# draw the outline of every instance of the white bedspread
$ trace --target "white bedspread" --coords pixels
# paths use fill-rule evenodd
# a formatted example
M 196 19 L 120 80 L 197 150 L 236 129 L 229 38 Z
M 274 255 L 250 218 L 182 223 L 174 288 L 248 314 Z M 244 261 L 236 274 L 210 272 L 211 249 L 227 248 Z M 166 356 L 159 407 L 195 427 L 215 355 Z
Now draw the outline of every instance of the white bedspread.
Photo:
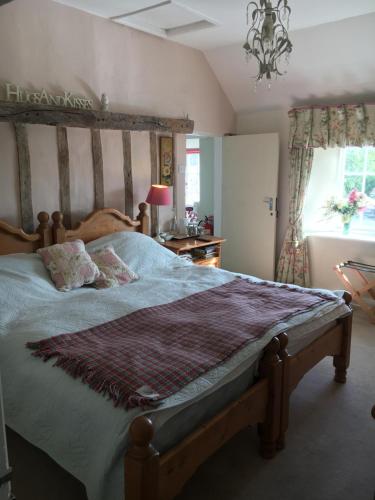
M 191 265 L 155 243 L 152 239 L 136 233 L 119 233 L 113 236 L 102 238 L 88 245 L 92 249 L 110 241 L 117 252 L 140 277 L 139 281 L 117 288 L 102 290 L 96 290 L 88 287 L 65 293 L 56 291 L 38 255 L 18 255 L 0 257 L 0 363 L 3 379 L 5 411 L 7 424 L 26 439 L 49 454 L 57 462 L 85 484 L 89 500 L 123 500 L 123 456 L 127 441 L 128 425 L 141 410 L 135 409 L 128 411 L 118 408 L 78 380 L 74 380 L 61 369 L 52 367 L 53 361 L 45 363 L 31 355 L 31 351 L 24 347 L 26 343 L 62 333 L 78 331 L 124 315 L 143 307 L 166 303 L 232 280 L 234 275 L 225 271 Z M 286 324 L 281 324 L 271 330 L 259 341 L 251 344 L 225 363 L 187 386 L 169 399 L 152 415 L 156 429 L 162 425 L 184 405 L 192 402 L 231 380 L 252 364 L 272 336 L 303 323 L 305 331 L 318 327 L 347 311 L 346 307 L 338 298 L 337 301 L 294 318 Z

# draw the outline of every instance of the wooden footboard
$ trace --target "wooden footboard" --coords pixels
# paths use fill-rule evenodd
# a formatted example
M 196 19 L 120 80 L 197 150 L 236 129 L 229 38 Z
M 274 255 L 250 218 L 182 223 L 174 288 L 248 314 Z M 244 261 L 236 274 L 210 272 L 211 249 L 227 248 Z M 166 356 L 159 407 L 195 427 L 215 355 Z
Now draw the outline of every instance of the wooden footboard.
M 168 500 L 175 497 L 201 464 L 205 461 L 239 431 L 250 425 L 260 424 L 261 450 L 262 455 L 267 458 L 274 457 L 276 450 L 276 444 L 280 431 L 282 364 L 279 356 L 280 342 L 278 338 L 274 338 L 267 347 L 260 365 L 260 379 L 237 400 L 232 403 L 210 420 L 186 437 L 183 441 L 161 456 L 151 443 L 154 433 L 151 420 L 145 416 L 137 417 L 133 422 L 130 428 L 131 445 L 125 457 L 125 500 Z
M 288 427 L 289 415 L 289 404 L 290 396 L 301 380 L 315 365 L 327 356 L 332 356 L 335 369 L 335 375 L 334 380 L 339 383 L 345 383 L 347 370 L 350 360 L 351 335 L 352 325 L 352 311 L 344 316 L 337 319 L 336 324 L 306 347 L 294 355 L 290 355 L 287 350 L 288 338 L 285 332 L 279 336 L 281 348 L 280 351 L 280 356 L 282 360 L 282 370 L 283 374 L 280 434 L 277 446 L 279 450 L 285 447 L 285 435 Z M 345 292 L 344 297 L 347 306 L 351 303 L 351 295 Z

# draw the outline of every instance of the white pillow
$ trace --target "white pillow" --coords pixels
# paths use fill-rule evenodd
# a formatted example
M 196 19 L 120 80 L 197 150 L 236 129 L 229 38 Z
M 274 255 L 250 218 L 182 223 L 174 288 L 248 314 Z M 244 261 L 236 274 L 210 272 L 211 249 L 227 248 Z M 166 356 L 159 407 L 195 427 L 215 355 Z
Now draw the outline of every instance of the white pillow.
M 157 271 L 164 272 L 176 265 L 180 266 L 191 265 L 184 262 L 172 252 L 156 242 L 150 237 L 141 233 L 125 231 L 115 233 L 105 236 L 86 244 L 86 250 L 90 253 L 109 245 L 108 244 L 112 245 L 117 255 L 135 272 L 140 275 L 143 274 L 152 273 Z

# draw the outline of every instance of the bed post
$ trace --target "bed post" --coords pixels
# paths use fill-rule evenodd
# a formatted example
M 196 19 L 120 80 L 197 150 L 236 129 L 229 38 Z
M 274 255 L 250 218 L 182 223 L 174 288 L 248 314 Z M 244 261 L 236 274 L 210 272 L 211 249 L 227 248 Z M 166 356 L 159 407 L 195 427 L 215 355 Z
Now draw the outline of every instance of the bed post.
M 263 458 L 271 459 L 276 455 L 277 441 L 279 437 L 280 427 L 281 394 L 282 386 L 282 362 L 279 356 L 280 346 L 280 342 L 278 338 L 274 337 L 265 349 L 265 351 L 259 367 L 259 374 L 261 378 L 267 378 L 268 382 L 268 400 L 266 412 L 266 420 L 258 426 L 261 441 L 260 452 Z
M 125 496 L 126 500 L 158 500 L 158 495 L 159 454 L 151 444 L 154 432 L 151 420 L 145 416 L 139 416 L 133 420 L 130 426 L 130 446 L 125 456 Z
M 143 202 L 138 205 L 139 211 L 139 215 L 138 213 L 137 219 L 141 224 L 138 231 L 144 234 L 149 235 L 149 217 L 147 213 L 147 204 Z
M 279 355 L 282 362 L 282 378 L 281 401 L 280 424 L 280 430 L 277 443 L 277 449 L 284 449 L 285 445 L 285 435 L 288 428 L 289 420 L 289 401 L 290 397 L 289 384 L 289 372 L 290 366 L 289 362 L 290 356 L 287 350 L 288 340 L 289 340 L 287 334 L 284 332 L 278 335 L 280 343 L 280 351 Z
M 338 320 L 342 328 L 342 332 L 341 351 L 339 355 L 335 355 L 333 359 L 333 364 L 335 368 L 335 381 L 339 383 L 346 383 L 347 368 L 348 368 L 350 361 L 351 340 L 352 322 L 352 312 L 347 315 L 343 317 Z M 344 297 L 345 303 L 349 306 L 351 302 L 351 295 L 345 291 Z
M 52 239 L 51 228 L 48 222 L 49 222 L 49 214 L 43 211 L 38 213 L 37 218 L 39 222 L 39 225 L 36 231 L 41 237 L 41 247 L 45 247 L 51 245 L 52 243 Z
M 53 236 L 53 240 L 54 244 L 60 243 L 64 243 L 65 241 L 65 228 L 63 224 L 63 215 L 60 211 L 56 211 L 52 214 L 53 224 L 52 232 Z

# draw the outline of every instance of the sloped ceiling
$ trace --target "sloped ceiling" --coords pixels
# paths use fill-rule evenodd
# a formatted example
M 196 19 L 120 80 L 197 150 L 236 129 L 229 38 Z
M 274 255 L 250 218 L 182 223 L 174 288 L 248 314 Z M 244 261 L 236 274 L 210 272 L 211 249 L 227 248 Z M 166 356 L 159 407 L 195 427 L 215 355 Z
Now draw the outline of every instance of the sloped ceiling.
M 249 0 L 54 0 L 59 2 L 157 35 L 204 51 L 207 59 L 236 112 L 258 111 L 265 109 L 290 107 L 294 105 L 327 102 L 341 102 L 375 99 L 375 58 L 373 54 L 375 45 L 375 0 L 288 0 L 292 10 L 290 22 L 290 34 L 294 47 L 287 74 L 272 84 L 271 91 L 261 87 L 254 93 L 254 81 L 251 77 L 258 73 L 254 63 L 246 63 L 242 46 L 246 33 L 245 9 Z
M 274 82 L 269 91 L 264 84 L 254 92 L 254 76 L 257 72 L 255 63 L 251 61 L 247 64 L 240 43 L 204 52 L 206 57 L 236 112 L 246 112 L 308 104 L 341 103 L 355 101 L 375 101 L 375 59 L 374 55 L 375 39 L 375 13 L 292 32 L 291 39 L 294 46 L 287 73 Z
M 59 2 L 114 21 L 140 29 L 201 50 L 208 50 L 240 42 L 246 37 L 246 7 L 250 0 L 54 0 Z M 290 30 L 297 30 L 364 14 L 375 12 L 375 0 L 288 0 L 292 10 Z M 195 23 L 195 29 L 182 30 L 178 29 Z M 206 24 L 198 24 L 200 21 L 212 21 Z

